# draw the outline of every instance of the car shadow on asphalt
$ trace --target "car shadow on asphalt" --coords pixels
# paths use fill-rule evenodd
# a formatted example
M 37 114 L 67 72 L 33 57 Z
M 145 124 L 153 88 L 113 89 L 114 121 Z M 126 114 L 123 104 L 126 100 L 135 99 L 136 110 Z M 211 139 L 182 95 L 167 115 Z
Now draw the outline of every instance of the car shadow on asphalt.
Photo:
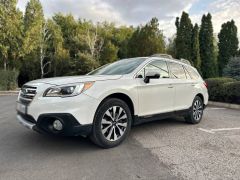
M 83 152 L 92 151 L 97 151 L 102 150 L 102 149 L 92 143 L 90 139 L 86 137 L 76 136 L 71 136 L 67 137 L 61 136 L 57 136 L 42 134 L 36 133 L 38 132 L 24 131 L 20 131 L 17 135 L 17 139 L 13 140 L 16 141 L 21 142 L 21 144 L 18 144 L 19 148 L 23 148 L 27 147 L 26 150 L 29 151 L 34 150 L 41 151 L 41 148 L 43 152 L 47 149 L 48 152 L 54 152 L 57 150 L 61 150 L 61 152 L 66 152 L 68 153 L 72 151 L 72 152 L 79 151 Z M 162 128 L 168 126 L 182 126 L 186 125 L 183 119 L 181 118 L 169 118 L 167 119 L 163 119 L 163 120 L 147 122 L 142 124 L 138 125 L 132 127 L 132 132 L 133 134 L 136 129 L 138 131 L 139 129 L 144 128 L 149 128 L 153 126 L 159 126 L 159 128 Z M 130 138 L 126 138 L 128 139 L 120 146 L 125 149 L 127 145 L 128 146 L 134 145 L 134 142 L 131 142 Z
M 142 123 L 143 124 L 139 124 L 132 127 L 134 128 L 132 129 L 145 126 L 146 127 L 150 127 L 154 125 L 155 126 L 160 126 L 158 127 L 165 126 L 182 126 L 186 125 L 186 123 L 183 117 L 172 117 L 174 118 L 169 118 L 158 120 L 151 121 Z

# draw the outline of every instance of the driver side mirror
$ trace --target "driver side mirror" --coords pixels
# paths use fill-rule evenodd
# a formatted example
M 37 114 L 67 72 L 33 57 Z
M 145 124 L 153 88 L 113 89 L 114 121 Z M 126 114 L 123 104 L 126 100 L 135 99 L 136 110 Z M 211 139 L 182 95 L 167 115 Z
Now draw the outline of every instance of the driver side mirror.
M 160 78 L 160 74 L 157 72 L 148 72 L 145 77 L 144 80 L 145 83 L 149 83 L 150 81 L 150 79 L 159 79 Z

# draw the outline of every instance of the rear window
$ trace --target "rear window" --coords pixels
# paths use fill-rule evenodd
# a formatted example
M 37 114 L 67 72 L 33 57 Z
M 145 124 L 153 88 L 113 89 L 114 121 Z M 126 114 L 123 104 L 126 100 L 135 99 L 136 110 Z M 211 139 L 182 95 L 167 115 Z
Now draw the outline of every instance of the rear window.
M 200 76 L 199 75 L 194 69 L 189 67 L 185 67 L 188 73 L 190 74 L 191 78 L 195 80 L 199 79 Z

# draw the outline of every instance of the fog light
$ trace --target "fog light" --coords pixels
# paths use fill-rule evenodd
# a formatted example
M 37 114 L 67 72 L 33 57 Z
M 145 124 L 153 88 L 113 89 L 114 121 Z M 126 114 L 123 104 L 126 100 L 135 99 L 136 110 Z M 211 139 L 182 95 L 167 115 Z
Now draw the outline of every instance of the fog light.
M 53 122 L 53 126 L 55 130 L 61 131 L 63 129 L 63 125 L 61 121 L 60 120 L 56 120 Z

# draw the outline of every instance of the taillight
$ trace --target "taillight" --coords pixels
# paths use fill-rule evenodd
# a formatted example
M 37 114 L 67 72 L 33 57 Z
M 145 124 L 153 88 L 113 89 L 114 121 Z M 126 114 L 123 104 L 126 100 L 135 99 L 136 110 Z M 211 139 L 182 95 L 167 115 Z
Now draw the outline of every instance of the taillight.
M 206 88 L 208 88 L 208 84 L 205 82 L 203 83 Z

